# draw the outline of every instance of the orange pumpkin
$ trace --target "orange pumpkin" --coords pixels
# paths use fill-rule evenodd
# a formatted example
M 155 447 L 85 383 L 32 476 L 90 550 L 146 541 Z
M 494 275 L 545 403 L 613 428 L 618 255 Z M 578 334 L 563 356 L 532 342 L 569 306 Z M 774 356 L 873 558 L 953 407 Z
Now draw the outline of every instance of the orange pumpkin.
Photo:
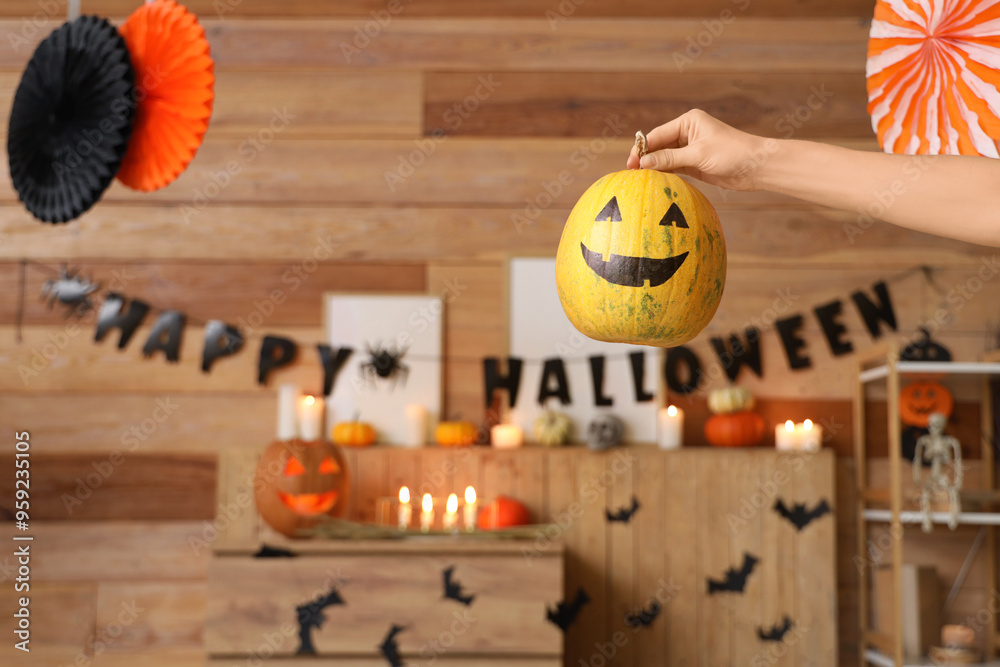
M 756 445 L 762 440 L 765 430 L 765 424 L 763 418 L 754 412 L 746 411 L 740 411 L 731 413 L 715 414 L 706 421 L 704 429 L 705 436 L 710 444 L 722 447 L 743 447 Z
M 940 412 L 947 417 L 951 416 L 953 408 L 953 398 L 949 390 L 938 382 L 926 380 L 912 382 L 900 391 L 899 402 L 900 419 L 905 425 L 927 428 L 929 415 L 934 412 Z
M 494 530 L 517 526 L 530 525 L 531 521 L 530 511 L 520 502 L 511 498 L 501 495 L 482 509 L 479 513 L 477 520 L 477 527 L 482 530 Z
M 254 483 L 255 500 L 259 514 L 272 528 L 289 537 L 294 537 L 300 529 L 309 528 L 319 523 L 324 515 L 340 516 L 346 508 L 349 482 L 347 466 L 339 449 L 331 443 L 324 441 L 310 441 L 292 440 L 272 443 L 263 453 L 257 467 Z
M 437 443 L 442 446 L 451 447 L 468 446 L 476 443 L 479 435 L 478 427 L 471 422 L 465 421 L 447 421 L 439 423 L 435 430 L 435 438 Z
M 333 428 L 331 435 L 333 442 L 338 445 L 350 447 L 366 447 L 372 445 L 376 440 L 376 433 L 374 427 L 368 423 L 356 421 L 337 423 Z

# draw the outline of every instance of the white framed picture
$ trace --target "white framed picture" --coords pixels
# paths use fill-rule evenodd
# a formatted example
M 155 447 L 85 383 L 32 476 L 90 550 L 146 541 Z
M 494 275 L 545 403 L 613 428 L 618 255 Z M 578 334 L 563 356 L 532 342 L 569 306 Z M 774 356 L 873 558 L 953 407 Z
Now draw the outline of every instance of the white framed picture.
M 335 423 L 357 419 L 374 425 L 379 443 L 416 445 L 430 442 L 430 427 L 439 421 L 442 407 L 442 337 L 444 305 L 440 296 L 420 295 L 326 293 L 324 297 L 324 325 L 326 342 L 333 348 L 351 347 L 353 351 L 339 371 L 331 394 L 327 399 L 327 433 Z M 414 406 L 422 406 L 425 416 L 423 441 L 414 438 L 412 431 Z

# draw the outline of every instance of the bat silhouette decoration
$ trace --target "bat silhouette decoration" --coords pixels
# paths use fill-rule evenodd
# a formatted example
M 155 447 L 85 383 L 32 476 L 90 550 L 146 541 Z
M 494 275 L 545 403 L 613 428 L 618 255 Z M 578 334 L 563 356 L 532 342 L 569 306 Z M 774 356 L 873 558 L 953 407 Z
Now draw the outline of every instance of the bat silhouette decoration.
M 748 577 L 752 572 L 759 559 L 748 553 L 744 553 L 742 568 L 730 568 L 726 570 L 724 579 L 718 580 L 710 578 L 707 580 L 708 584 L 708 593 L 713 594 L 717 592 L 743 592 Z
M 633 494 L 631 501 L 631 505 L 628 507 L 623 507 L 613 512 L 606 510 L 606 517 L 608 522 L 618 522 L 629 523 L 631 519 L 640 506 L 637 499 Z
M 312 629 L 321 627 L 326 619 L 323 610 L 328 606 L 345 604 L 337 589 L 333 588 L 327 593 L 308 603 L 296 607 L 299 629 L 300 646 L 297 652 L 298 655 L 315 655 L 316 651 L 312 641 Z
M 758 628 L 757 632 L 759 637 L 763 641 L 769 641 L 778 642 L 782 641 L 787 633 L 794 626 L 789 616 L 785 616 L 782 623 L 773 626 L 766 631 L 762 628 Z
M 547 609 L 546 618 L 564 631 L 570 627 L 577 617 L 584 606 L 591 601 L 590 597 L 581 586 L 577 592 L 575 598 L 570 602 L 557 602 L 555 609 Z
M 406 629 L 406 626 L 401 626 L 392 624 L 386 636 L 378 647 L 388 663 L 393 667 L 403 667 L 404 663 L 400 655 L 396 636 L 401 632 Z
M 660 613 L 662 608 L 659 602 L 654 599 L 645 608 L 641 608 L 631 613 L 626 614 L 625 619 L 626 626 L 633 628 L 648 627 L 653 623 Z
M 464 595 L 462 584 L 453 579 L 454 566 L 443 569 L 444 598 L 455 600 L 469 607 L 473 601 L 476 595 Z
M 832 512 L 828 502 L 824 499 L 820 500 L 812 509 L 806 509 L 805 503 L 796 503 L 792 505 L 791 510 L 787 507 L 782 499 L 778 499 L 773 507 L 775 511 L 794 525 L 799 532 L 815 519 L 816 519 Z
M 286 549 L 263 544 L 258 552 L 254 554 L 253 558 L 271 558 L 296 557 L 299 555 Z

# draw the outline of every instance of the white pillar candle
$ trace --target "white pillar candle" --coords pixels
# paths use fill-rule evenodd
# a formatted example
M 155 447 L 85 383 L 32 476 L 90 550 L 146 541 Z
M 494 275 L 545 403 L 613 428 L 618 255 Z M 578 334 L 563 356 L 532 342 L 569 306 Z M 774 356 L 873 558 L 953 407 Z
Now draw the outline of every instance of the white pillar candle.
M 823 435 L 822 425 L 814 424 L 811 420 L 807 419 L 803 422 L 799 436 L 799 449 L 809 452 L 818 452 L 821 446 Z
M 321 438 L 321 429 L 323 413 L 323 401 L 311 395 L 306 395 L 301 398 L 298 403 L 299 425 L 299 435 L 302 440 L 307 441 L 315 441 Z
M 278 389 L 277 437 L 278 441 L 287 441 L 295 439 L 298 433 L 297 422 L 297 403 L 300 391 L 296 384 L 281 384 Z
M 451 493 L 448 497 L 446 504 L 446 511 L 443 520 L 443 530 L 449 532 L 457 531 L 457 521 L 458 499 L 457 495 L 455 493 Z
M 657 441 L 660 448 L 666 450 L 671 450 L 680 448 L 683 441 L 683 432 L 684 414 L 683 410 L 673 405 L 666 408 L 661 408 L 658 412 L 658 416 Z
M 427 444 L 428 414 L 426 406 L 418 404 L 410 404 L 405 406 L 405 419 L 406 431 L 404 444 L 411 447 L 418 447 Z
M 400 488 L 399 497 L 398 524 L 399 530 L 408 530 L 412 517 L 412 508 L 410 504 L 410 493 L 408 487 L 404 486 Z
M 515 424 L 497 424 L 491 428 L 491 441 L 493 446 L 497 448 L 513 448 L 520 447 L 523 442 L 523 433 L 521 427 Z
M 422 532 L 429 532 L 434 520 L 433 499 L 429 493 L 425 493 L 422 498 L 421 507 L 422 509 L 420 519 L 420 528 Z
M 463 519 L 465 530 L 469 532 L 475 531 L 477 516 L 477 498 L 475 490 L 472 486 L 468 486 L 465 490 L 464 499 L 465 497 L 465 504 L 463 510 Z
M 799 432 L 794 423 L 788 419 L 785 423 L 776 425 L 775 430 L 775 445 L 776 449 L 784 451 L 793 451 L 798 449 L 799 437 Z

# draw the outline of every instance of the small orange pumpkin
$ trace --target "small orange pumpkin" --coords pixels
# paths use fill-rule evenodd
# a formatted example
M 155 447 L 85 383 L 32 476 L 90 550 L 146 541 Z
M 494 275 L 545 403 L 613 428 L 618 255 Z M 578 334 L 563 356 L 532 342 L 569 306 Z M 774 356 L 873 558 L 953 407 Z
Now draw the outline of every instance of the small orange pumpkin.
M 482 509 L 478 514 L 477 523 L 478 528 L 482 530 L 494 530 L 517 526 L 530 525 L 531 521 L 530 512 L 526 506 L 514 499 L 501 495 Z
M 465 421 L 445 421 L 439 423 L 435 430 L 435 439 L 438 444 L 445 447 L 456 447 L 472 445 L 476 443 L 478 439 L 479 433 L 477 426 L 471 422 Z
M 731 413 L 715 414 L 706 421 L 704 429 L 705 436 L 710 444 L 722 447 L 743 447 L 756 445 L 762 440 L 765 430 L 765 424 L 763 418 L 754 412 L 746 411 L 740 411 Z
M 292 440 L 272 443 L 262 454 L 255 474 L 254 487 L 255 502 L 260 515 L 272 528 L 289 537 L 294 537 L 298 530 L 311 527 L 319 523 L 323 515 L 341 516 L 347 505 L 349 482 L 347 466 L 339 449 L 328 441 L 310 441 Z
M 333 442 L 338 445 L 350 447 L 366 447 L 372 445 L 376 440 L 376 433 L 374 427 L 368 423 L 357 421 L 339 422 L 333 428 L 331 435 Z
M 900 390 L 899 407 L 901 421 L 905 424 L 911 426 L 928 427 L 928 416 L 934 412 L 939 412 L 950 418 L 954 405 L 953 398 L 949 390 L 938 382 L 927 380 L 913 382 Z

